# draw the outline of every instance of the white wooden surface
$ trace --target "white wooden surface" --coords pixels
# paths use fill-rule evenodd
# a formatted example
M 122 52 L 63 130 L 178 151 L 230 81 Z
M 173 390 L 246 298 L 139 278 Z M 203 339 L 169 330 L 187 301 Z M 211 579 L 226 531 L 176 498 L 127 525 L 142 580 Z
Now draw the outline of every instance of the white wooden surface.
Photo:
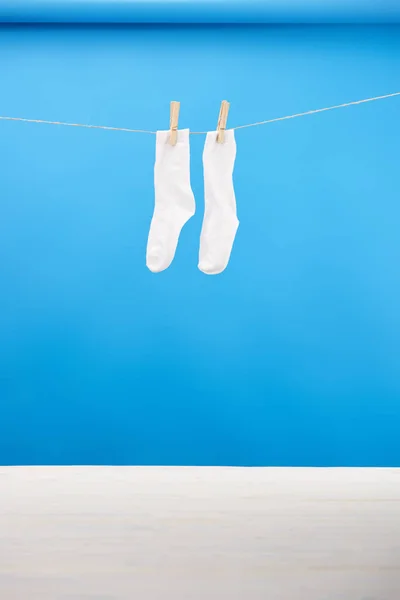
M 162 600 L 400 600 L 400 469 L 272 469 L 93 467 L 9 467 L 0 469 L 0 600 Z

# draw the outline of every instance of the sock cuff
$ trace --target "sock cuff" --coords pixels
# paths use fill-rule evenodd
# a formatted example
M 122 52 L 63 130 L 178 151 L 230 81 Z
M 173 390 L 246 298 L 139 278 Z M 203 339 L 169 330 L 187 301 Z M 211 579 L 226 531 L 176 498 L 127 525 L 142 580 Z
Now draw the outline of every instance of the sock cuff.
M 226 144 L 229 145 L 235 144 L 235 138 L 234 129 L 227 129 L 229 130 L 225 130 L 224 143 L 220 145 L 223 146 Z M 211 131 L 207 133 L 205 145 L 217 144 L 217 139 L 218 131 Z
M 170 130 L 160 130 L 156 132 L 156 145 L 162 145 L 169 143 Z M 177 131 L 177 144 L 186 144 L 189 142 L 189 138 L 190 130 L 188 129 L 182 129 Z

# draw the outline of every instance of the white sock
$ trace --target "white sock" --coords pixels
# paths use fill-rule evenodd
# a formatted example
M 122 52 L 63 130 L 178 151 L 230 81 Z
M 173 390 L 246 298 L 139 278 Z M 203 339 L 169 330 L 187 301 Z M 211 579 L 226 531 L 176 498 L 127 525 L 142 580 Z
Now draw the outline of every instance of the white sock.
M 195 202 L 190 183 L 190 160 L 189 129 L 178 131 L 177 145 L 173 146 L 169 143 L 169 131 L 158 131 L 156 135 L 156 160 L 154 169 L 155 205 L 148 238 L 146 260 L 147 267 L 153 272 L 159 272 L 168 268 L 174 257 L 180 233 L 184 225 L 195 213 Z
M 207 274 L 217 274 L 222 272 L 228 264 L 234 240 L 239 223 L 236 213 L 236 203 L 232 177 L 236 153 L 236 144 L 234 136 L 234 130 L 226 130 L 224 143 L 216 143 L 217 131 L 208 132 L 203 153 L 204 178 L 205 190 L 205 211 L 200 240 L 199 262 L 198 269 Z

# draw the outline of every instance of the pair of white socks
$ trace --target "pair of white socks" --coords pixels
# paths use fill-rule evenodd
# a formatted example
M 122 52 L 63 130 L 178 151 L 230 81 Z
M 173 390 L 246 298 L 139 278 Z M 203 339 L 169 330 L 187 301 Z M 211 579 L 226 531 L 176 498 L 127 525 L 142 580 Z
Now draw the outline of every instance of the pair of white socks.
M 169 143 L 169 131 L 158 131 L 156 137 L 156 160 L 154 170 L 155 194 L 155 206 L 148 239 L 146 261 L 147 267 L 153 272 L 159 272 L 168 268 L 174 257 L 180 233 L 184 225 L 195 213 L 195 201 L 190 182 L 190 159 L 189 130 L 178 130 L 178 138 L 175 147 Z M 217 132 L 207 133 L 203 156 L 205 195 L 205 211 L 200 240 L 199 262 L 198 266 L 201 271 L 207 274 L 217 274 L 222 272 L 228 264 L 234 240 L 239 223 L 236 213 L 236 203 L 232 177 L 236 153 L 236 144 L 233 130 L 226 130 L 223 143 L 216 143 Z

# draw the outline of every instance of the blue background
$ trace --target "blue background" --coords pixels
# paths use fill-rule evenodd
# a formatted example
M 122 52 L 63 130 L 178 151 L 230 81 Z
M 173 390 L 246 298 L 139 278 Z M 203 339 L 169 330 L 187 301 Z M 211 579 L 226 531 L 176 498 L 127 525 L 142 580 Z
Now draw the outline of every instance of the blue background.
M 99 23 L 280 23 L 375 23 L 400 23 L 400 5 L 398 0 L 144 0 L 0 0 L 0 22 Z
M 155 276 L 145 268 L 145 249 L 153 205 L 154 136 L 0 121 L 0 464 L 351 465 L 400 465 L 400 309 L 399 161 L 400 99 L 395 98 L 237 132 L 238 151 L 235 180 L 240 226 L 229 267 L 221 276 L 206 276 L 196 269 L 203 208 L 202 136 L 192 136 L 192 181 L 198 212 L 183 230 L 175 260 L 168 270 Z M 106 26 L 4 26 L 0 31 L 1 115 L 151 129 L 168 128 L 170 100 L 181 100 L 180 126 L 198 130 L 215 128 L 221 99 L 231 100 L 230 125 L 234 126 L 400 90 L 400 31 L 397 27 Z

